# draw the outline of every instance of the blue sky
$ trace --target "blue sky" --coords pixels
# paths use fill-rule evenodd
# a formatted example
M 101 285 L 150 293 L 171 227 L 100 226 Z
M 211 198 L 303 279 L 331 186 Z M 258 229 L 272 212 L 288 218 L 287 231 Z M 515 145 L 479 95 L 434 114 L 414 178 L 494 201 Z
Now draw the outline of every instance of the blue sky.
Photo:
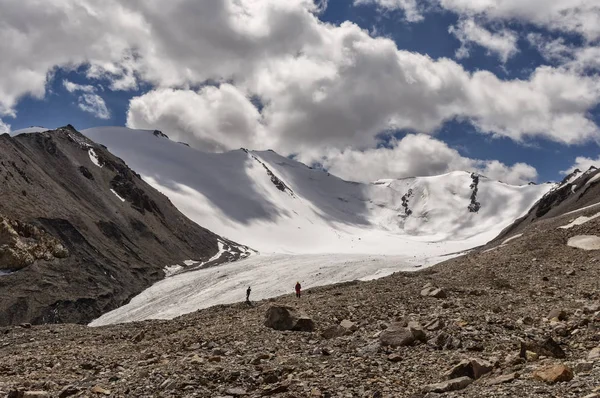
M 503 129 L 502 114 L 489 116 L 499 106 L 493 105 L 480 118 L 476 110 L 458 111 L 456 117 L 440 116 L 442 123 L 412 121 L 401 109 L 395 111 L 392 106 L 401 99 L 398 108 L 406 108 L 414 94 L 400 90 L 379 108 L 392 105 L 389 111 L 360 117 L 358 122 L 372 117 L 372 122 L 345 136 L 349 124 L 332 138 L 326 138 L 327 132 L 343 112 L 343 94 L 334 102 L 318 107 L 312 106 L 300 116 L 311 119 L 301 124 L 311 126 L 310 130 L 297 129 L 293 134 L 289 132 L 299 125 L 294 121 L 274 122 L 296 112 L 297 107 L 282 110 L 275 118 L 270 111 L 278 104 L 294 102 L 286 97 L 290 90 L 278 91 L 274 87 L 263 88 L 271 81 L 262 75 L 247 77 L 245 69 L 235 70 L 237 64 L 257 62 L 253 57 L 247 62 L 243 47 L 220 51 L 221 38 L 214 43 L 200 36 L 201 32 L 181 30 L 178 35 L 188 34 L 189 42 L 200 41 L 197 63 L 186 58 L 194 57 L 194 45 L 188 50 L 180 69 L 203 76 L 205 63 L 201 62 L 205 52 L 211 52 L 212 59 L 223 55 L 223 64 L 230 63 L 229 54 L 236 51 L 243 54 L 232 60 L 232 73 L 221 72 L 217 64 L 209 79 L 201 78 L 172 80 L 167 74 L 151 77 L 144 65 L 134 67 L 135 83 L 116 88 L 114 82 L 122 77 L 125 63 L 121 60 L 114 61 L 112 70 L 103 66 L 114 59 L 99 61 L 101 73 L 91 74 L 89 67 L 97 62 L 93 56 L 66 55 L 59 62 L 49 61 L 42 95 L 38 87 L 23 91 L 0 119 L 14 130 L 31 126 L 56 127 L 70 123 L 80 129 L 104 125 L 126 125 L 143 128 L 157 128 L 172 132 L 176 139 L 190 142 L 201 149 L 220 150 L 235 148 L 238 142 L 249 147 L 268 146 L 290 155 L 301 153 L 300 160 L 328 165 L 327 159 L 334 170 L 341 170 L 351 151 L 362 151 L 379 147 L 395 148 L 394 143 L 411 134 L 427 134 L 458 152 L 461 158 L 452 160 L 455 165 L 471 165 L 473 160 L 497 160 L 509 168 L 516 163 L 524 163 L 537 169 L 537 182 L 562 179 L 561 172 L 575 165 L 576 157 L 595 159 L 599 157 L 598 138 L 594 131 L 579 139 L 562 139 L 560 129 L 546 134 L 543 127 L 533 127 L 535 133 L 529 133 L 528 118 L 524 117 L 508 134 L 488 130 Z M 537 69 L 547 66 L 581 80 L 582 93 L 568 94 L 569 100 L 555 100 L 567 109 L 577 109 L 577 115 L 568 117 L 584 118 L 600 126 L 600 111 L 598 89 L 590 89 L 588 81 L 597 81 L 598 66 L 588 65 L 575 71 L 573 64 L 576 49 L 595 48 L 598 42 L 595 31 L 583 32 L 575 28 L 556 29 L 541 24 L 525 10 L 509 10 L 511 18 L 466 10 L 448 9 L 438 6 L 420 12 L 420 20 L 409 20 L 403 6 L 390 6 L 394 1 L 374 0 L 366 4 L 354 4 L 350 1 L 330 0 L 325 10 L 317 15 L 319 21 L 332 24 L 334 28 L 328 30 L 311 22 L 299 11 L 305 2 L 286 11 L 286 17 L 297 11 L 299 20 L 323 34 L 341 34 L 341 25 L 347 20 L 368 31 L 371 38 L 384 37 L 391 39 L 402 54 L 406 51 L 429 56 L 437 69 L 439 59 L 447 58 L 460 67 L 466 75 L 488 70 L 503 82 L 519 81 L 528 83 Z M 456 54 L 463 44 L 456 34 L 451 33 L 450 28 L 460 26 L 461 21 L 470 21 L 501 39 L 486 47 L 475 39 L 465 44 L 469 55 L 461 58 Z M 197 107 L 215 105 L 210 100 L 215 98 L 225 101 L 231 106 L 218 121 L 210 119 L 210 113 Z M 499 50 L 489 50 L 512 34 L 516 39 L 515 50 L 503 63 Z M 268 108 L 253 111 L 248 104 L 238 104 L 237 90 L 242 96 L 260 98 Z M 573 51 L 568 57 L 552 56 L 544 45 L 559 43 Z M 109 115 L 101 115 L 84 104 L 98 97 L 105 105 Z M 372 174 L 387 173 L 381 177 L 403 177 L 403 170 L 390 166 L 386 169 L 375 169 Z M 178 96 L 191 94 L 200 95 L 192 109 L 183 108 Z M 305 43 L 297 43 L 290 37 L 289 51 L 312 51 Z M 282 55 L 266 45 L 278 47 L 272 38 L 260 51 Z M 406 167 L 404 171 L 426 174 L 438 171 Z M 204 113 L 208 114 L 200 120 L 184 120 L 184 116 Z M 191 129 L 198 126 L 213 126 L 200 134 Z M 223 93 L 223 84 L 231 82 L 232 92 Z M 444 108 L 444 97 L 432 99 L 439 102 L 436 108 Z M 414 100 L 426 104 L 431 99 L 428 95 Z M 274 70 L 273 75 L 287 73 L 290 68 Z M 389 119 L 401 120 L 400 127 L 393 123 L 386 127 Z M 559 83 L 556 90 L 544 95 L 561 95 Z M 262 70 L 271 70 L 272 66 L 257 63 Z M 252 130 L 249 138 L 236 131 Z M 567 123 L 564 135 L 574 134 Z M 136 44 L 127 42 L 123 45 L 135 48 Z M 349 104 L 348 114 L 357 107 Z M 272 6 L 270 0 L 264 0 L 266 7 Z M 168 110 L 161 108 L 164 103 L 170 104 Z M 113 74 L 114 64 L 121 72 Z M 297 85 L 302 91 L 304 78 Z M 219 103 L 215 109 L 222 110 L 224 105 Z M 531 41 L 533 36 L 541 38 L 536 42 Z M 311 135 L 305 140 L 298 137 L 303 135 Z M 390 84 L 395 83 L 392 70 Z M 69 90 L 65 82 L 74 83 Z M 331 115 L 325 114 L 329 108 L 333 109 Z M 562 23 L 570 28 L 570 20 Z M 158 54 L 166 59 L 170 54 Z M 354 87 L 364 84 L 361 79 Z M 376 91 L 367 95 L 377 97 Z M 132 108 L 134 116 L 127 117 Z M 481 164 L 481 170 L 485 171 L 487 166 Z M 494 121 L 480 121 L 488 117 Z M 544 117 L 535 114 L 532 119 Z M 257 136 L 269 138 L 260 141 Z M 506 101 L 510 102 L 510 89 Z M 216 88 L 207 92 L 206 87 Z M 333 167 L 333 161 L 341 162 Z M 3 83 L 0 79 L 0 94 Z M 571 128 L 578 129 L 574 122 Z

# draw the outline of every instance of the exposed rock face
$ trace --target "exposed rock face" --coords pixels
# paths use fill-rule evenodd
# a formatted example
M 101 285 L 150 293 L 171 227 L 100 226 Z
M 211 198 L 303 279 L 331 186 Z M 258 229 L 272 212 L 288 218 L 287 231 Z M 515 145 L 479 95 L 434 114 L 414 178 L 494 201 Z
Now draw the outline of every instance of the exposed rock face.
M 51 236 L 41 229 L 33 225 L 12 220 L 7 219 L 0 214 L 0 270 L 12 271 L 16 271 L 26 267 L 41 259 L 48 261 L 55 259 L 62 259 L 69 256 L 68 250 L 56 239 Z
M 277 330 L 285 331 L 286 330 L 293 331 L 310 332 L 314 331 L 314 324 L 311 318 L 302 312 L 295 309 L 295 308 L 287 306 L 271 306 L 268 310 L 265 317 L 265 326 Z
M 163 268 L 168 265 L 182 264 L 184 260 L 206 261 L 218 251 L 217 240 L 228 241 L 200 227 L 181 214 L 166 197 L 149 186 L 120 159 L 78 132 L 71 125 L 57 130 L 11 137 L 6 134 L 0 136 L 0 299 L 0 325 L 28 323 L 87 322 L 123 304 L 154 282 L 164 277 Z

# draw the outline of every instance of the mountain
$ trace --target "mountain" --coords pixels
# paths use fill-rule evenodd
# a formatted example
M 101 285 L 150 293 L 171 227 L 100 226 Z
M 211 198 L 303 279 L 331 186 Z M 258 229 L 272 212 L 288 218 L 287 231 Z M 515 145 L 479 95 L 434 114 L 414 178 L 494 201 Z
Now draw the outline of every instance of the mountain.
M 86 323 L 105 312 L 120 306 L 171 271 L 190 265 L 197 267 L 211 260 L 216 263 L 246 255 L 247 249 L 217 235 L 189 220 L 173 206 L 169 199 L 152 188 L 121 160 L 68 125 L 55 130 L 0 136 L 0 310 L 0 324 L 73 322 Z
M 505 229 L 494 241 L 505 240 L 508 236 L 518 234 L 523 230 L 533 223 L 550 220 L 560 216 L 578 215 L 581 216 L 580 212 L 587 211 L 600 211 L 598 200 L 600 196 L 600 170 L 593 166 L 584 173 L 578 169 L 565 177 L 561 183 L 557 185 L 541 198 L 527 213 Z M 586 220 L 582 218 L 576 222 L 583 224 Z
M 225 153 L 206 153 L 169 140 L 164 133 L 115 127 L 84 130 L 84 134 L 93 140 L 103 144 L 123 159 L 151 185 L 169 197 L 180 210 L 193 220 L 222 235 L 244 243 L 262 252 L 301 254 L 335 253 L 406 254 L 416 255 L 422 259 L 467 249 L 490 241 L 505 227 L 524 214 L 553 185 L 512 186 L 464 172 L 455 172 L 440 176 L 387 180 L 366 184 L 344 181 L 322 170 L 315 169 L 271 151 L 253 151 L 242 149 Z
M 437 263 L 492 240 L 552 188 L 553 184 L 513 186 L 466 172 L 454 172 L 439 176 L 377 181 L 369 184 L 344 181 L 322 170 L 315 169 L 271 151 L 252 151 L 244 149 L 223 153 L 206 153 L 172 141 L 162 132 L 113 127 L 84 130 L 85 135 L 105 145 L 139 172 L 144 180 L 168 197 L 188 217 L 221 235 L 248 245 L 262 254 L 223 268 L 208 269 L 174 276 L 158 283 L 133 299 L 129 304 L 94 321 L 93 325 L 154 318 L 170 318 L 212 305 L 242 301 L 248 284 L 253 286 L 253 298 L 260 299 L 285 294 L 298 280 L 307 287 L 358 279 L 378 278 L 402 270 L 412 270 Z
M 214 306 L 166 321 L 151 320 L 92 328 L 75 325 L 53 325 L 0 329 L 0 396 L 81 396 L 92 396 L 229 397 L 333 397 L 430 398 L 532 397 L 597 398 L 600 375 L 600 272 L 599 251 L 570 247 L 568 241 L 582 234 L 600 236 L 600 211 L 598 194 L 591 203 L 586 196 L 596 187 L 596 179 L 577 205 L 522 226 L 521 236 L 509 235 L 500 245 L 495 241 L 467 254 L 416 272 L 400 272 L 372 281 L 355 281 L 320 287 L 306 285 L 301 300 L 293 295 L 293 279 L 285 295 L 247 304 L 243 302 L 245 287 L 240 288 L 237 304 Z M 274 314 L 273 306 L 283 315 L 288 311 L 312 320 L 314 332 L 282 331 L 265 326 L 266 314 Z M 252 255 L 248 260 L 168 278 L 158 284 L 186 276 L 198 280 L 196 276 L 217 270 L 212 289 L 221 289 L 220 282 L 229 279 L 229 268 L 262 258 Z M 563 229 L 586 216 L 590 221 Z M 296 270 L 279 273 L 289 281 Z M 349 269 L 359 266 L 359 262 L 348 264 Z M 288 328 L 298 324 L 292 319 Z

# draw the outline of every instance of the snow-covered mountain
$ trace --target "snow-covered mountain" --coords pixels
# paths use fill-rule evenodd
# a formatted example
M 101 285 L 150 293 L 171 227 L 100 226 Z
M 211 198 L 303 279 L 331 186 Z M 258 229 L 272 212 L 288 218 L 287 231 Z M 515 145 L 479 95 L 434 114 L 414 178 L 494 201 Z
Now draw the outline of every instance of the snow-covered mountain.
M 333 253 L 393 254 L 433 257 L 474 247 L 493 239 L 500 231 L 526 212 L 552 186 L 546 185 L 512 186 L 464 172 L 454 172 L 440 176 L 378 181 L 370 185 L 345 181 L 323 171 L 314 169 L 271 151 L 250 151 L 242 149 L 225 153 L 206 153 L 172 141 L 159 132 L 114 127 L 83 130 L 84 134 L 107 147 L 123 159 L 151 185 L 168 196 L 180 211 L 210 230 L 264 252 L 304 254 Z
M 288 292 L 297 279 L 307 287 L 357 279 L 370 279 L 437 263 L 491 240 L 516 219 L 525 214 L 554 184 L 513 186 L 465 172 L 454 172 L 438 176 L 376 181 L 370 184 L 350 182 L 269 151 L 253 151 L 242 149 L 225 153 L 206 153 L 173 141 L 161 132 L 114 127 L 83 130 L 90 139 L 106 146 L 141 175 L 144 180 L 167 196 L 181 212 L 201 225 L 223 236 L 247 245 L 259 251 L 259 255 L 231 264 L 175 275 L 157 283 L 124 306 L 94 321 L 92 326 L 152 318 L 169 318 L 212 305 L 242 301 L 247 285 L 253 286 L 252 299 L 272 297 Z

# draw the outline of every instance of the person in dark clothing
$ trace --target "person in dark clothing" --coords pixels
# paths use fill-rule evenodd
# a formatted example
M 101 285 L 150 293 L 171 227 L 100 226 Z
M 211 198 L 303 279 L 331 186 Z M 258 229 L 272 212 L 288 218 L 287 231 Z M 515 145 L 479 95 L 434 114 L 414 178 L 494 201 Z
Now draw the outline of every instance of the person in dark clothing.
M 297 282 L 295 286 L 296 296 L 298 298 L 302 297 L 301 296 L 301 286 L 300 282 Z
M 251 287 L 249 286 L 246 292 L 246 302 L 249 303 L 250 301 L 249 299 L 251 291 Z

